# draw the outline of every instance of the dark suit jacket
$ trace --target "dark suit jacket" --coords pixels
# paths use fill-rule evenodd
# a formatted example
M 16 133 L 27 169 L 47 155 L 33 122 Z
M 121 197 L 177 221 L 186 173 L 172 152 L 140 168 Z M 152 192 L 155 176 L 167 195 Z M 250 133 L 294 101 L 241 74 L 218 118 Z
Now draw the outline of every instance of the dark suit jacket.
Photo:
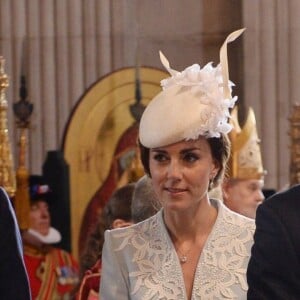
M 0 186 L 0 300 L 26 300 L 31 299 L 30 292 L 29 283 L 23 258 L 21 237 L 13 208 L 7 195 L 4 190 Z
M 300 184 L 286 191 L 275 194 L 258 207 L 256 218 L 256 231 L 254 237 L 254 245 L 252 248 L 252 255 L 249 262 L 247 274 L 247 278 L 249 286 L 248 295 L 248 299 L 270 299 L 274 300 L 281 299 L 287 300 L 292 299 L 300 299 Z

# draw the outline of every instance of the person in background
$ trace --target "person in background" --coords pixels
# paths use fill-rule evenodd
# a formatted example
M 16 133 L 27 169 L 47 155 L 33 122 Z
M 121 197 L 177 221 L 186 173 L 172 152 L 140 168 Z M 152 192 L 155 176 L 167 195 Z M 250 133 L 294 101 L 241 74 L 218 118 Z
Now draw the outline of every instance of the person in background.
M 23 258 L 22 242 L 20 233 L 14 210 L 12 206 L 9 198 L 4 189 L 0 187 L 0 250 L 1 248 L 0 257 L 0 298 L 4 300 L 30 300 L 31 298 L 28 277 Z
M 29 179 L 31 207 L 30 206 L 29 220 L 30 226 L 28 230 L 22 233 L 24 249 L 24 258 L 29 278 L 31 291 L 33 299 L 54 300 L 67 299 L 71 299 L 71 292 L 78 281 L 78 264 L 71 254 L 54 246 L 61 240 L 61 235 L 55 228 L 51 227 L 51 218 L 48 207 L 48 198 L 51 192 L 49 187 L 42 176 L 32 175 Z
M 295 185 L 287 190 L 276 194 L 265 200 L 263 204 L 258 207 L 256 218 L 256 229 L 254 237 L 254 243 L 251 256 L 248 267 L 247 278 L 249 286 L 248 295 L 248 300 L 267 300 L 271 299 L 282 300 L 294 300 L 299 299 L 300 295 L 300 203 L 300 185 Z
M 76 295 L 76 300 L 89 300 L 98 299 L 99 295 L 99 287 L 101 275 L 101 260 L 102 248 L 104 241 L 104 231 L 107 229 L 127 227 L 126 226 L 132 225 L 131 206 L 135 185 L 133 182 L 117 189 L 106 204 L 94 229 L 88 238 L 86 247 L 80 260 L 80 281 L 78 291 Z
M 102 257 L 102 269 L 100 291 L 100 298 L 105 300 L 146 299 L 246 299 L 247 288 L 246 273 L 255 226 L 254 221 L 231 211 L 221 201 L 209 199 L 208 191 L 222 180 L 226 163 L 230 154 L 230 144 L 226 134 L 232 129 L 228 122 L 229 110 L 237 100 L 231 96 L 231 84 L 228 79 L 227 58 L 227 44 L 239 36 L 243 30 L 239 30 L 229 35 L 221 48 L 220 54 L 221 62 L 216 68 L 209 64 L 202 68 L 195 64 L 181 72 L 171 69 L 168 61 L 164 55 L 160 53 L 162 63 L 172 76 L 161 82 L 163 90 L 150 101 L 141 118 L 139 130 L 139 138 L 141 158 L 146 174 L 151 177 L 153 188 L 163 208 L 154 216 L 129 227 L 106 231 Z
M 225 177 L 222 184 L 222 194 L 224 203 L 227 207 L 236 212 L 250 218 L 255 218 L 257 206 L 261 204 L 264 199 L 263 191 L 265 171 L 263 168 L 261 155 L 260 144 L 257 133 L 255 116 L 252 108 L 249 108 L 247 119 L 242 129 L 239 125 L 238 116 L 238 110 L 236 106 L 231 113 L 231 124 L 233 125 L 233 129 L 229 134 L 229 138 L 231 142 L 231 153 L 228 165 L 228 173 Z
M 152 185 L 151 177 L 150 179 L 148 175 L 144 175 L 137 181 L 135 187 L 133 195 L 132 203 L 131 208 L 131 213 L 133 222 L 136 223 L 143 221 L 157 213 L 161 206 L 160 202 L 158 200 Z

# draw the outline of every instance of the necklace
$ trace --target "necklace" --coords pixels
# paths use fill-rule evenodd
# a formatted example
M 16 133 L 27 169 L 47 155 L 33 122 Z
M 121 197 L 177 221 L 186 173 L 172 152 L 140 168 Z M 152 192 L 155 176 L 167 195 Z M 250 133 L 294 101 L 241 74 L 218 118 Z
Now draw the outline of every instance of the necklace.
M 180 256 L 179 257 L 180 263 L 182 264 L 186 263 L 188 259 L 186 255 L 182 255 Z
M 187 262 L 188 260 L 188 256 L 187 256 L 191 249 L 187 250 L 185 254 L 184 254 L 178 249 L 177 248 L 177 252 L 180 263 L 183 264 Z

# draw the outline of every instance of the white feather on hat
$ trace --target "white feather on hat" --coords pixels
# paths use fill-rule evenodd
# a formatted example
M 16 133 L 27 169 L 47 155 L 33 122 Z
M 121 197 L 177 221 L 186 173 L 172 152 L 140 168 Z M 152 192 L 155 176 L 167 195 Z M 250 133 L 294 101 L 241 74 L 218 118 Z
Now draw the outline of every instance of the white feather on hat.
M 196 139 L 201 135 L 208 137 L 220 137 L 221 133 L 228 133 L 232 127 L 228 121 L 230 114 L 229 109 L 233 107 L 237 97 L 231 97 L 232 84 L 228 79 L 227 48 L 227 44 L 237 38 L 245 29 L 241 29 L 230 34 L 222 45 L 220 52 L 220 64 L 214 68 L 210 62 L 202 68 L 197 64 L 188 67 L 181 72 L 171 69 L 168 61 L 164 55 L 160 52 L 161 62 L 172 76 L 161 81 L 163 90 L 156 96 L 152 100 L 145 109 L 140 122 L 139 137 L 141 144 L 149 148 L 154 148 L 169 145 L 184 140 Z

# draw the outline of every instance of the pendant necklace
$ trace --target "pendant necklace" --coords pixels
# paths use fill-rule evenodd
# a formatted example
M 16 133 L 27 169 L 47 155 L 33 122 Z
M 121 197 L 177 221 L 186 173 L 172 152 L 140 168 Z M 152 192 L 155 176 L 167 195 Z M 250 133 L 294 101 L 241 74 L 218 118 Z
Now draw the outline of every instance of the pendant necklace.
M 183 264 L 187 262 L 188 260 L 188 256 L 187 256 L 191 249 L 190 249 L 184 254 L 178 249 L 177 248 L 177 252 L 180 263 Z

